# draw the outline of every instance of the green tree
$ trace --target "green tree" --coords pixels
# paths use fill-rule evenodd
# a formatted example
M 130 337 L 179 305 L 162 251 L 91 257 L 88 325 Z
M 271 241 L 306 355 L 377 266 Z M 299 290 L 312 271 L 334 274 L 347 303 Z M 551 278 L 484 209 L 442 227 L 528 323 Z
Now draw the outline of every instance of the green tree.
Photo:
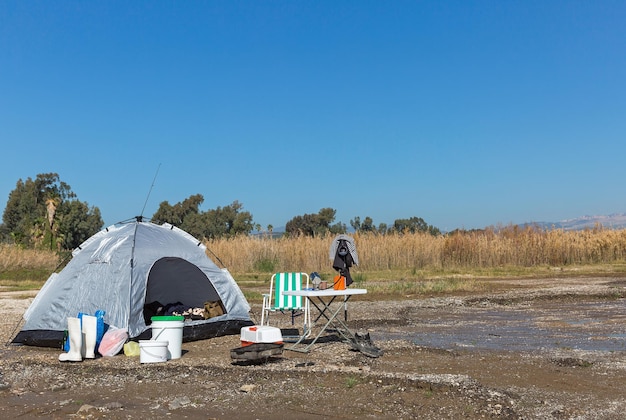
M 314 236 L 318 225 L 314 214 L 306 214 L 302 215 L 296 216 L 287 222 L 285 229 L 287 234 L 294 236 L 301 235 Z
M 152 217 L 153 222 L 161 224 L 166 222 L 176 226 L 190 233 L 187 229 L 183 228 L 184 221 L 190 215 L 199 214 L 199 207 L 204 200 L 203 196 L 201 194 L 197 194 L 191 196 L 183 201 L 172 206 L 166 201 L 161 202 L 157 210 Z
M 360 218 L 361 217 L 357 216 L 355 218 L 350 220 L 350 224 L 355 231 L 359 231 L 361 228 L 361 223 Z
M 376 232 L 377 230 L 375 226 L 371 217 L 367 216 L 364 219 L 362 223 L 360 219 L 361 217 L 357 216 L 349 222 L 353 229 L 358 232 Z
M 199 208 L 204 200 L 202 194 L 197 194 L 171 206 L 166 200 L 160 204 L 159 208 L 152 217 L 152 221 L 156 223 L 169 223 L 177 226 L 195 237 L 209 239 L 234 236 L 240 234 L 249 234 L 254 228 L 253 218 L 250 212 L 243 211 L 243 205 L 236 200 L 230 205 L 202 212 Z
M 45 173 L 36 175 L 35 181 L 29 178 L 25 181 L 19 179 L 14 190 L 10 192 L 8 200 L 3 215 L 1 233 L 5 241 L 9 240 L 22 246 L 56 249 L 71 249 L 76 247 L 85 239 L 94 234 L 102 227 L 103 223 L 98 208 L 90 208 L 87 203 L 80 202 L 72 191 L 70 186 L 61 180 L 57 173 Z M 81 231 L 75 233 L 72 229 L 80 226 Z
M 63 249 L 74 249 L 102 228 L 103 224 L 99 208 L 90 209 L 86 203 L 75 200 L 65 202 L 58 208 L 62 215 L 59 217 L 57 238 Z
M 329 232 L 333 234 L 342 234 L 347 232 L 347 227 L 344 223 L 340 222 L 337 222 L 329 227 Z
M 393 231 L 397 233 L 409 233 L 426 232 L 432 235 L 438 235 L 441 233 L 439 229 L 431 225 L 428 225 L 422 218 L 416 217 L 412 217 L 408 219 L 396 219 L 392 228 Z
M 285 229 L 287 234 L 294 236 L 301 235 L 312 236 L 321 235 L 329 232 L 332 233 L 346 233 L 346 226 L 342 223 L 330 224 L 335 220 L 336 210 L 329 208 L 323 208 L 316 214 L 307 214 L 296 216 L 287 222 Z
M 221 237 L 231 237 L 240 234 L 248 234 L 253 230 L 254 226 L 252 215 L 246 211 L 242 211 L 243 205 L 236 200 L 231 205 L 223 207 L 217 207 L 216 209 L 208 211 L 205 216 L 205 227 L 204 236 L 209 239 Z

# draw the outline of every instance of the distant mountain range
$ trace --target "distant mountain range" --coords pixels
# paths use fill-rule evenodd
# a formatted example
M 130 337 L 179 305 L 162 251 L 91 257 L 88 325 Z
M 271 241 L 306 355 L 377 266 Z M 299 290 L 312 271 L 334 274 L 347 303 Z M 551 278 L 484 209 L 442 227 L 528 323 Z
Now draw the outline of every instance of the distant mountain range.
M 589 228 L 590 229 L 600 225 L 604 228 L 609 229 L 621 229 L 626 228 L 626 213 L 615 213 L 610 215 L 588 216 L 584 216 L 577 218 L 564 220 L 557 222 L 533 222 L 521 224 L 521 226 L 536 226 L 548 229 L 581 230 Z
M 599 215 L 591 216 L 587 215 L 578 218 L 562 220 L 557 222 L 530 222 L 519 224 L 520 227 L 535 226 L 544 229 L 582 230 L 587 229 L 592 229 L 599 225 L 606 229 L 626 229 L 626 213 L 615 213 L 608 215 Z M 273 229 L 273 235 L 277 237 L 282 235 L 285 231 L 285 226 L 281 226 Z M 253 235 L 267 235 L 267 232 L 253 232 Z M 354 233 L 353 229 L 349 228 L 348 233 Z M 392 227 L 393 221 L 390 225 Z

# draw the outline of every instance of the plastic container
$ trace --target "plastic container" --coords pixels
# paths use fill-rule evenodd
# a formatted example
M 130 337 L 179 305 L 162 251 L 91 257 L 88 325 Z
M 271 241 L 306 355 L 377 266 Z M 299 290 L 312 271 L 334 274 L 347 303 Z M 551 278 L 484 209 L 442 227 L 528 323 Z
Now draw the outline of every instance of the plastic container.
M 135 341 L 128 341 L 128 342 L 124 344 L 123 348 L 125 357 L 126 356 L 133 357 L 140 356 L 140 350 L 139 343 Z
M 168 353 L 168 341 L 140 340 L 139 339 L 140 359 L 140 363 L 153 363 L 166 362 Z
M 279 328 L 268 326 L 250 326 L 241 328 L 241 337 L 242 347 L 256 343 L 275 343 L 279 344 L 283 342 L 282 332 Z
M 182 342 L 184 322 L 184 316 L 155 316 L 151 318 L 152 322 L 151 326 L 152 330 L 152 341 L 167 341 L 167 360 L 181 358 L 182 348 Z
M 346 288 L 346 280 L 344 276 L 336 276 L 334 280 L 333 289 L 338 290 L 345 290 Z

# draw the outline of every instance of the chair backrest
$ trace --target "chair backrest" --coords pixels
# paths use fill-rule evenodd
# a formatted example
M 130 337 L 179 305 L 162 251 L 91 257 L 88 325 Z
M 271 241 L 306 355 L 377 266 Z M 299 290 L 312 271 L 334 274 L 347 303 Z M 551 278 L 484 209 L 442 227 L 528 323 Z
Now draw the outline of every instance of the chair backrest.
M 303 298 L 300 296 L 289 296 L 283 295 L 282 291 L 295 290 L 301 290 L 303 286 L 303 279 L 307 279 L 304 287 L 308 287 L 309 282 L 309 278 L 308 274 L 301 272 L 282 272 L 273 274 L 271 281 L 273 289 L 274 305 L 274 309 L 301 309 L 303 306 Z

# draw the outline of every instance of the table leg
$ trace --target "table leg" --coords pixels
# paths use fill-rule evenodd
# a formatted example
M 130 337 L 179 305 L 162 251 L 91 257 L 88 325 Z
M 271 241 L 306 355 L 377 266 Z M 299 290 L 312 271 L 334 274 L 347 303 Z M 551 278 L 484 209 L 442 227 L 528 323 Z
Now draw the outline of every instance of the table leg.
M 318 333 L 312 340 L 312 341 L 304 346 L 304 348 L 298 348 L 302 343 L 305 338 L 303 335 L 300 339 L 291 346 L 285 348 L 289 350 L 307 353 L 311 348 L 328 328 L 331 325 L 335 326 L 336 331 L 346 340 L 353 343 L 355 339 L 355 335 L 341 319 L 338 315 L 342 308 L 342 305 L 338 305 L 336 310 L 333 312 L 330 306 L 334 300 L 334 297 L 327 303 L 320 298 L 319 299 L 323 306 L 322 310 L 316 303 L 311 300 L 313 304 L 320 312 L 320 314 L 316 320 L 323 316 L 327 319 L 327 321 Z M 326 314 L 326 310 L 330 313 L 330 317 Z
M 308 300 L 315 306 L 319 313 L 318 315 L 313 322 L 313 323 L 317 322 L 323 315 L 328 321 L 328 316 L 325 315 L 326 310 L 330 310 L 330 306 L 334 301 L 336 297 L 337 296 L 333 296 L 329 302 L 327 304 L 321 297 L 317 297 L 323 309 L 318 306 L 312 298 Z

